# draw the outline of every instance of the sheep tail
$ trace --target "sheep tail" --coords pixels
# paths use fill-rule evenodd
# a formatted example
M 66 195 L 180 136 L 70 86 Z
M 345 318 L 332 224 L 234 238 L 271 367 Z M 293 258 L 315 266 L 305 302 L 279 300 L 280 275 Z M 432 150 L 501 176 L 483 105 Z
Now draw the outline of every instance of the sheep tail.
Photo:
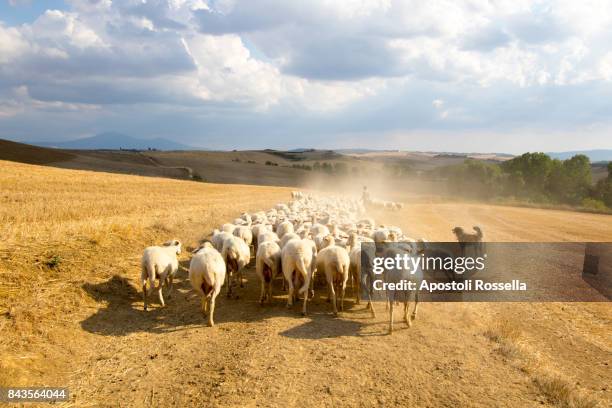
M 236 260 L 238 257 L 236 251 L 234 247 L 230 247 L 228 248 L 224 248 L 224 252 L 223 250 L 222 256 L 228 267 L 232 267 L 236 266 L 236 271 L 237 269 L 237 265 Z
M 263 269 L 263 276 L 266 283 L 269 283 L 271 280 L 272 276 L 272 271 L 270 267 L 265 263 L 264 262 Z
M 150 286 L 149 290 L 153 289 L 155 286 L 155 280 L 158 275 L 157 266 L 154 262 L 147 262 L 144 266 L 144 268 L 146 272 L 146 279 L 143 279 L 143 285 L 148 280 Z
M 215 284 L 216 276 L 214 274 L 211 276 L 205 273 L 203 277 L 202 290 L 205 296 L 210 296 L 213 290 Z
M 304 276 L 308 276 L 308 271 L 305 264 L 304 260 L 300 255 L 296 261 L 296 269 Z M 305 293 L 308 289 L 308 285 L 305 278 L 304 283 L 304 285 L 299 289 L 298 293 L 301 294 Z

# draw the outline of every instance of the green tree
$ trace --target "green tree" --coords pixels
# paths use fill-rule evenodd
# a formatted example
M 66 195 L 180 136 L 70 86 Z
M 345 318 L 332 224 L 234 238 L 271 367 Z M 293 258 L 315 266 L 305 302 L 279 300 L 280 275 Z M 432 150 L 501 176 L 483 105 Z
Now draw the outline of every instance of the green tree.
M 509 174 L 520 174 L 524 181 L 527 192 L 541 194 L 545 193 L 548 183 L 549 177 L 554 166 L 553 161 L 549 156 L 543 153 L 525 153 L 525 154 L 507 161 L 502 164 L 502 169 Z
M 595 186 L 593 190 L 593 194 L 594 198 L 599 200 L 603 202 L 607 207 L 612 208 L 612 162 L 609 162 L 607 166 L 608 174 L 607 178 L 599 180 Z
M 526 184 L 523 176 L 522 171 L 519 170 L 511 173 L 505 173 L 505 177 L 504 188 L 505 193 L 514 196 L 520 196 L 524 195 L 525 191 L 525 186 Z
M 564 161 L 555 160 L 549 177 L 548 188 L 551 195 L 556 199 L 562 202 L 573 204 L 580 204 L 584 198 L 588 196 L 592 183 L 592 178 L 590 162 L 588 157 L 584 155 L 576 155 L 569 159 Z

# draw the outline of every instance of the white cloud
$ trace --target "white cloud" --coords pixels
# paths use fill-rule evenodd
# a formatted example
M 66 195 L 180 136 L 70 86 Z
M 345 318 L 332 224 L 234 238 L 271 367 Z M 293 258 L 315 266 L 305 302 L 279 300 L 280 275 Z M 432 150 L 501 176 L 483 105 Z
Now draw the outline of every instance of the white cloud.
M 30 34 L 34 40 L 47 41 L 62 45 L 67 44 L 80 48 L 105 46 L 103 42 L 94 31 L 83 22 L 79 20 L 77 15 L 73 13 L 67 13 L 57 10 L 47 10 L 44 14 L 35 21 L 29 28 Z
M 11 27 L 4 27 L 0 21 L 0 64 L 7 63 L 14 60 L 27 51 L 28 45 L 27 41 L 23 37 L 18 29 Z
M 558 93 L 573 101 L 587 101 L 598 85 L 612 82 L 611 24 L 612 12 L 608 1 L 529 0 L 447 0 L 429 1 L 369 0 L 292 2 L 269 0 L 163 0 L 153 1 L 67 0 L 68 10 L 47 10 L 28 24 L 12 27 L 0 23 L 0 110 L 2 117 L 18 118 L 39 111 L 53 109 L 74 112 L 79 109 L 120 116 L 128 105 L 144 115 L 160 111 L 180 112 L 198 117 L 240 117 L 247 130 L 254 122 L 258 126 L 290 127 L 302 120 L 301 130 L 325 128 L 345 128 L 354 123 L 373 128 L 467 127 L 491 126 L 491 117 L 509 128 L 522 119 L 522 125 L 557 126 L 559 121 L 567 127 L 597 120 L 606 123 L 612 121 L 603 108 L 552 117 L 551 112 L 561 111 L 552 95 Z M 27 89 L 27 97 L 17 98 L 14 89 Z M 371 123 L 362 122 L 366 112 Z M 395 105 L 385 100 L 391 94 Z M 193 125 L 194 135 L 202 127 Z M 531 104 L 526 112 L 523 103 Z

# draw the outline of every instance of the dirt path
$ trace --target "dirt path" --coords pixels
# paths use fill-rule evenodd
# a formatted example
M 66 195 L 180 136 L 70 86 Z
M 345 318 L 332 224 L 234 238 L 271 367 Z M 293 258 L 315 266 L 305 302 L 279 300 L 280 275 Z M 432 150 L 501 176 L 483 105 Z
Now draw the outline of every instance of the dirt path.
M 188 179 L 193 179 L 194 177 L 194 172 L 192 168 L 191 167 L 183 166 L 166 166 L 161 164 L 159 160 L 153 157 L 147 155 L 141 152 L 139 152 L 139 154 L 150 162 L 153 166 L 166 169 L 176 169 L 184 171 L 186 174 Z
M 391 336 L 385 335 L 386 315 L 383 305 L 377 305 L 378 317 L 373 319 L 349 298 L 347 310 L 334 319 L 325 300 L 317 296 L 311 305 L 309 317 L 301 317 L 297 307 L 289 311 L 276 283 L 274 304 L 262 307 L 257 303 L 258 285 L 252 269 L 247 273 L 248 283 L 239 300 L 220 297 L 215 328 L 204 327 L 198 300 L 191 291 L 184 269 L 180 274 L 177 290 L 166 308 L 143 312 L 140 292 L 135 286 L 136 270 L 129 280 L 118 276 L 85 289 L 101 306 L 79 323 L 91 351 L 75 362 L 71 385 L 78 406 L 354 406 L 522 407 L 563 404 L 538 383 L 542 370 L 557 374 L 587 395 L 605 402 L 612 400 L 610 381 L 612 309 L 609 304 L 423 304 L 413 328 L 398 323 L 399 330 Z M 481 225 L 490 240 L 611 240 L 612 217 L 485 205 L 422 204 L 409 206 L 401 213 L 381 215 L 380 221 L 393 220 L 411 234 L 435 240 L 451 239 L 450 230 L 454 225 Z M 517 332 L 514 346 L 523 353 L 517 357 L 487 335 L 500 322 L 509 322 Z

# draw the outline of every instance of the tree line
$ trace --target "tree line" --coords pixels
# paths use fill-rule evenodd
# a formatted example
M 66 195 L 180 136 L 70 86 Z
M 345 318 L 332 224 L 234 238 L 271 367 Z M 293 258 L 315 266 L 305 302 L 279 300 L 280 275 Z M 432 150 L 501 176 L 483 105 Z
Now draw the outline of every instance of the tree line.
M 612 207 L 612 163 L 607 163 L 608 176 L 594 184 L 592 179 L 591 164 L 588 156 L 578 154 L 567 160 L 554 159 L 543 153 L 526 153 L 510 160 L 498 164 L 479 160 L 467 159 L 461 164 L 448 166 L 433 170 L 436 176 L 446 179 L 451 192 L 480 198 L 501 197 L 510 197 L 543 203 L 558 203 L 582 206 L 600 210 Z

